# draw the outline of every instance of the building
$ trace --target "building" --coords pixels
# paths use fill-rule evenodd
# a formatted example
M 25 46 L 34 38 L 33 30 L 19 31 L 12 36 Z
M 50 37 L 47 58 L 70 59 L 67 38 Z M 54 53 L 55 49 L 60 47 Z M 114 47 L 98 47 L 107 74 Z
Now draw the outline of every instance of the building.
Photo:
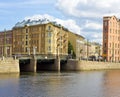
M 8 57 L 12 56 L 12 30 L 8 30 L 7 32 L 6 30 L 1 32 L 0 33 L 0 57 L 5 56 L 3 57 Z
M 88 54 L 90 54 L 87 56 L 95 56 L 96 58 L 96 59 L 100 56 L 102 56 L 102 45 L 98 43 L 94 42 L 89 42 Z
M 64 56 L 68 55 L 68 33 L 69 31 L 67 29 L 60 25 L 56 24 L 56 22 L 51 22 L 44 20 L 37 20 L 39 21 L 33 20 L 25 20 L 21 22 L 18 22 L 13 28 L 13 55 L 19 56 L 35 54 L 38 55 L 40 55 L 46 58 L 53 56 L 59 53 L 60 55 Z
M 81 59 L 79 58 L 84 57 L 84 50 L 85 38 L 83 36 L 70 32 L 68 34 L 68 41 L 72 44 L 73 48 L 73 51 L 70 52 L 73 53 L 74 52 L 76 56 L 77 59 Z
M 103 17 L 103 56 L 105 60 L 110 61 L 117 61 L 115 62 L 120 61 L 120 20 L 114 16 L 109 16 L 107 17 Z

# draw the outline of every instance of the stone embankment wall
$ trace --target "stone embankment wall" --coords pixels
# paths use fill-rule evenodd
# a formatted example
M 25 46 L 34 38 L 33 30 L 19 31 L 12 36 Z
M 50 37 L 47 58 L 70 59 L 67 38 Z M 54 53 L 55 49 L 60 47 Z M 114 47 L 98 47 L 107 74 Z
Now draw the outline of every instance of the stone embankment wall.
M 20 72 L 19 67 L 19 60 L 15 60 L 12 58 L 6 58 L 4 59 L 0 59 L 0 73 L 19 73 Z
M 116 69 L 120 69 L 120 63 L 109 62 L 105 62 L 91 61 L 84 61 L 72 60 L 68 60 L 67 64 L 63 67 L 63 70 L 71 70 L 75 71 L 84 70 L 109 70 Z
M 90 61 L 79 61 L 80 69 L 81 70 L 109 70 L 116 69 L 120 69 L 120 63 L 108 62 L 104 62 Z

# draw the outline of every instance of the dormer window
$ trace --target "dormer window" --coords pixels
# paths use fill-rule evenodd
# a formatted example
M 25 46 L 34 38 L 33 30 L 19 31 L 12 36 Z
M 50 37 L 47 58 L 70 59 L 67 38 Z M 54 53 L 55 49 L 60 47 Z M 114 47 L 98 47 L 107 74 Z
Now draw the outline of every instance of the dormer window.
M 48 30 L 51 30 L 51 26 L 48 26 Z

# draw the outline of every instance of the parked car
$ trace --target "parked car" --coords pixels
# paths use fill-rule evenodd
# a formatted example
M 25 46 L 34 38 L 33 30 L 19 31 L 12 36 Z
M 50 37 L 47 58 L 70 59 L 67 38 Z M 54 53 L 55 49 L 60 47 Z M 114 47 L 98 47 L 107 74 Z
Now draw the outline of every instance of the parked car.
M 96 60 L 96 56 L 92 55 L 93 56 L 89 56 L 88 59 L 90 61 L 95 61 Z
M 103 61 L 103 57 L 102 56 L 98 56 L 97 61 Z

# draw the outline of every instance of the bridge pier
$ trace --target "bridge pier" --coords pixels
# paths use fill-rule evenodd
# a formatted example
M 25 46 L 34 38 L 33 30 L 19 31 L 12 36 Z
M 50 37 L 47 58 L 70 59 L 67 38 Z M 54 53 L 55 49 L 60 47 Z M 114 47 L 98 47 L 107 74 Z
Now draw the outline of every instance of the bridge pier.
M 37 66 L 37 60 L 35 56 L 32 56 L 32 59 L 30 59 L 30 64 L 28 68 L 28 71 L 31 72 L 36 72 L 37 68 L 36 64 Z
M 60 63 L 60 57 L 58 55 L 57 58 L 55 60 L 53 68 L 54 71 L 60 71 L 61 68 Z

